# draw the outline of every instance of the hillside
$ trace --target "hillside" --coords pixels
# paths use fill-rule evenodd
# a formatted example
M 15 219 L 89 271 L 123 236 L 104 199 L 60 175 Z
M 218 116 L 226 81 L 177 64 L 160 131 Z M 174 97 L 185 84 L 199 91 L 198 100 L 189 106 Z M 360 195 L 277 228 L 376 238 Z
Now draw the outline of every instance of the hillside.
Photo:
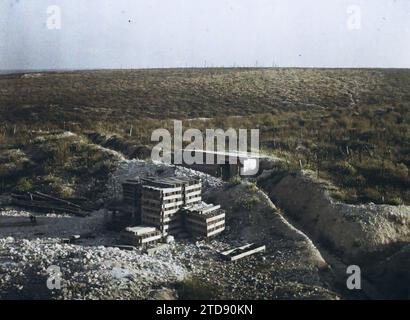
M 347 203 L 410 204 L 410 106 L 410 70 L 364 69 L 189 69 L 84 71 L 17 74 L 0 76 L 0 153 L 6 156 L 12 149 L 26 149 L 38 135 L 34 130 L 48 131 L 58 129 L 92 137 L 102 136 L 93 142 L 119 151 L 132 158 L 144 158 L 150 156 L 151 134 L 157 128 L 172 128 L 172 119 L 184 119 L 184 127 L 193 127 L 202 130 L 209 128 L 259 128 L 261 135 L 260 139 L 262 152 L 275 155 L 285 160 L 278 172 L 295 172 L 301 168 L 314 170 L 320 177 L 331 181 L 341 189 L 332 196 Z M 12 187 L 16 179 L 7 175 Z
M 172 70 L 97 71 L 32 73 L 0 76 L 0 214 L 2 238 L 0 242 L 0 274 L 6 274 L 0 281 L 0 296 L 8 298 L 89 298 L 154 299 L 165 296 L 172 298 L 278 299 L 409 298 L 408 281 L 409 241 L 410 205 L 410 70 L 264 69 L 176 69 Z M 112 247 L 122 243 L 120 236 L 107 221 L 106 210 L 96 211 L 85 217 L 60 216 L 54 212 L 35 213 L 38 218 L 29 220 L 34 213 L 9 206 L 13 198 L 38 191 L 67 201 L 75 199 L 95 209 L 117 204 L 122 192 L 121 185 L 127 178 L 165 176 L 171 174 L 186 177 L 202 177 L 205 201 L 220 204 L 226 212 L 226 231 L 219 238 L 208 241 L 176 240 L 152 256 Z M 241 180 L 236 177 L 226 182 L 183 167 L 166 165 L 150 161 L 152 148 L 151 133 L 158 128 L 173 129 L 173 119 L 182 119 L 184 128 L 211 129 L 260 129 L 260 152 L 269 156 L 260 163 L 265 170 L 259 177 Z M 228 264 L 220 260 L 218 252 L 249 242 L 266 244 L 266 253 Z M 44 287 L 46 267 L 53 263 L 60 264 L 68 280 L 66 290 L 54 293 Z M 359 264 L 363 271 L 363 292 L 345 291 L 347 264 Z
M 0 98 L 1 120 L 33 122 L 37 121 L 80 122 L 93 119 L 101 121 L 117 119 L 126 121 L 132 118 L 181 118 L 212 117 L 230 115 L 246 115 L 271 112 L 276 110 L 291 111 L 319 108 L 347 107 L 354 105 L 373 105 L 405 103 L 410 101 L 410 70 L 312 69 L 170 69 L 168 70 L 138 70 L 92 71 L 37 73 L 0 76 Z

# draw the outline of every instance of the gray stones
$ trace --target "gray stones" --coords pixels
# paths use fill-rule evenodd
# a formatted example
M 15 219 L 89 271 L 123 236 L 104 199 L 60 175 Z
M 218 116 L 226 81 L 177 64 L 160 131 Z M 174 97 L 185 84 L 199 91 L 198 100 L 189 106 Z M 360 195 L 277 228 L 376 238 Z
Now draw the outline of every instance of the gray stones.
M 12 237 L 7 237 L 5 240 L 6 243 L 13 243 L 14 242 L 14 238 Z
M 153 257 L 134 251 L 122 251 L 116 248 L 94 247 L 85 247 L 59 243 L 58 239 L 15 240 L 11 239 L 0 239 L 0 251 L 9 257 L 13 264 L 7 263 L 0 266 L 3 275 L 0 279 L 0 297 L 4 294 L 3 290 L 10 292 L 24 284 L 22 289 L 29 295 L 31 290 L 36 291 L 29 285 L 34 281 L 44 281 L 44 290 L 46 290 L 47 268 L 53 265 L 60 268 L 62 276 L 61 284 L 64 290 L 55 291 L 55 298 L 66 299 L 81 297 L 81 299 L 90 299 L 94 298 L 101 299 L 111 298 L 122 299 L 146 299 L 150 287 L 162 283 L 172 283 L 184 278 L 186 271 L 177 261 L 164 255 L 157 255 Z M 123 282 L 125 278 L 133 290 L 117 291 L 119 285 L 117 281 Z M 114 298 L 111 292 L 116 292 Z
M 107 194 L 107 198 L 119 198 L 122 189 L 121 184 L 128 179 L 132 179 L 137 176 L 141 178 L 152 176 L 168 176 L 174 174 L 178 177 L 182 177 L 201 178 L 205 189 L 212 188 L 220 188 L 224 183 L 219 179 L 195 170 L 182 167 L 176 167 L 157 162 L 153 163 L 135 159 L 131 160 L 123 160 L 116 163 L 117 168 L 109 178 Z
M 173 236 L 169 235 L 170 236 L 167 236 L 165 240 L 167 244 L 170 244 L 175 242 L 175 238 Z

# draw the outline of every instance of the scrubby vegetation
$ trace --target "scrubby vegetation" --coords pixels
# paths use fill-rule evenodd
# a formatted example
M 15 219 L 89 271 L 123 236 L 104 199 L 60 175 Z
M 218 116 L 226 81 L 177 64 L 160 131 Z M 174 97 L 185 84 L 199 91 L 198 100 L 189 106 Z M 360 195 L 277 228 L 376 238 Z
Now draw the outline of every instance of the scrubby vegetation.
M 113 167 L 113 163 L 116 159 L 115 155 L 100 148 L 91 143 L 84 137 L 65 132 L 43 133 L 37 133 L 31 132 L 31 138 L 23 145 L 12 143 L 0 147 L 0 156 L 2 160 L 0 167 L 1 190 L 17 192 L 41 191 L 65 198 L 76 196 L 86 196 L 91 199 L 98 197 L 99 193 L 104 191 L 109 172 Z
M 35 120 L 72 125 L 74 121 L 80 125 L 87 121 L 93 125 L 96 121 L 131 121 L 136 118 L 169 119 L 175 118 L 218 117 L 226 115 L 250 115 L 275 111 L 304 110 L 321 107 L 327 108 L 346 107 L 353 103 L 364 105 L 380 105 L 409 100 L 410 96 L 409 91 L 410 83 L 407 71 L 397 70 L 375 70 L 285 69 L 172 69 L 168 70 L 144 70 L 88 71 L 38 74 L 35 78 L 24 75 L 9 75 L 0 77 L 0 105 L 5 119 L 13 122 L 17 120 L 23 121 L 31 125 Z M 23 112 L 15 113 L 16 107 Z
M 216 299 L 218 296 L 218 288 L 216 288 L 202 279 L 201 279 L 196 276 L 191 276 L 182 282 L 177 285 L 177 288 L 179 299 L 184 300 L 203 300 Z
M 0 141 L 2 150 L 0 156 L 0 180 L 3 190 L 10 187 L 26 189 L 45 183 L 58 193 L 71 194 L 79 183 L 73 179 L 103 175 L 110 168 L 112 159 L 98 156 L 99 152 L 88 152 L 84 145 L 74 146 L 70 141 L 57 143 L 36 141 L 32 130 L 70 130 L 106 147 L 121 151 L 130 157 L 149 157 L 151 132 L 158 128 L 172 128 L 172 119 L 183 119 L 185 128 L 260 128 L 262 151 L 285 159 L 278 169 L 278 174 L 304 169 L 312 169 L 322 178 L 332 181 L 340 190 L 333 195 L 341 200 L 352 203 L 370 202 L 396 204 L 410 204 L 410 70 L 341 70 L 281 69 L 209 69 L 205 70 L 179 69 L 178 70 L 92 71 L 41 74 L 35 77 L 12 75 L 0 77 L 0 121 Z M 41 146 L 40 159 L 33 159 L 33 148 Z M 37 181 L 40 160 L 43 181 Z

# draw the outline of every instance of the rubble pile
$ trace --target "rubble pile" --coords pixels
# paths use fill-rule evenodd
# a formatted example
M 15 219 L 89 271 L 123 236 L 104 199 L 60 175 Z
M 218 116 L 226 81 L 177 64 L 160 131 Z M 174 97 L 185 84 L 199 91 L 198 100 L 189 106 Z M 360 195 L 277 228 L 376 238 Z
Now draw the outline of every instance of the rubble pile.
M 174 175 L 178 177 L 182 177 L 201 178 L 204 188 L 217 188 L 222 186 L 223 182 L 219 179 L 203 173 L 187 168 L 173 166 L 158 162 L 149 162 L 137 159 L 118 161 L 116 164 L 116 169 L 109 177 L 106 195 L 110 198 L 120 198 L 122 191 L 122 184 L 126 179 L 144 178 L 152 176 L 163 177 Z
M 193 239 L 170 239 L 162 249 L 151 253 L 121 248 L 118 233 L 105 229 L 105 210 L 95 211 L 86 217 L 53 217 L 46 213 L 37 216 L 37 224 L 31 225 L 28 219 L 30 212 L 11 209 L 0 210 L 0 298 L 32 299 L 154 299 L 161 297 L 176 299 L 182 297 L 181 286 L 190 285 L 190 279 L 194 279 L 194 287 L 203 298 L 203 288 L 198 287 L 198 283 L 211 288 L 212 298 L 222 299 L 319 298 L 337 299 L 338 295 L 332 292 L 320 276 L 325 266 L 313 245 L 287 224 L 273 206 L 252 186 L 244 183 L 226 188 L 220 180 L 189 169 L 136 160 L 118 161 L 117 170 L 110 176 L 106 200 L 114 194 L 121 194 L 121 181 L 136 177 L 161 176 L 200 177 L 211 198 L 225 205 L 229 222 L 227 230 L 216 239 L 197 242 Z M 233 262 L 225 262 L 219 252 L 250 243 L 265 243 L 267 251 Z M 58 267 L 62 290 L 49 289 L 47 285 L 50 280 L 50 268 Z M 83 237 L 83 234 L 92 234 L 91 238 Z
M 162 252 L 154 257 L 135 251 L 123 251 L 117 248 L 108 248 L 101 246 L 90 247 L 67 244 L 63 244 L 57 239 L 44 238 L 30 241 L 25 239 L 17 240 L 12 237 L 0 239 L 0 275 L 0 296 L 7 298 L 22 298 L 30 292 L 32 298 L 44 299 L 48 298 L 61 299 L 146 299 L 152 288 L 161 285 L 168 285 L 182 280 L 186 273 L 185 269 L 169 251 Z M 49 267 L 58 267 L 61 272 L 61 290 L 50 290 L 47 286 L 47 281 L 52 276 Z
M 26 217 L 28 218 L 33 215 L 33 213 L 29 211 L 24 210 L 15 208 L 9 208 L 6 210 L 1 210 L 0 208 L 0 217 L 17 217 L 21 218 L 22 217 Z M 45 213 L 41 216 L 51 218 L 68 218 L 72 216 L 69 214 L 61 214 L 49 213 Z

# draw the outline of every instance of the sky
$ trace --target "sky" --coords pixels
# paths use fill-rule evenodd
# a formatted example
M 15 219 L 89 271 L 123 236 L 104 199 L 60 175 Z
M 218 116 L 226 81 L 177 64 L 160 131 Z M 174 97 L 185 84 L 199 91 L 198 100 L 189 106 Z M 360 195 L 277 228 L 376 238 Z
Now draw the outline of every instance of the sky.
M 379 67 L 410 68 L 410 1 L 404 0 L 151 0 L 0 0 L 0 70 L 49 69 L 152 68 L 175 67 L 230 67 L 234 66 L 253 67 Z

